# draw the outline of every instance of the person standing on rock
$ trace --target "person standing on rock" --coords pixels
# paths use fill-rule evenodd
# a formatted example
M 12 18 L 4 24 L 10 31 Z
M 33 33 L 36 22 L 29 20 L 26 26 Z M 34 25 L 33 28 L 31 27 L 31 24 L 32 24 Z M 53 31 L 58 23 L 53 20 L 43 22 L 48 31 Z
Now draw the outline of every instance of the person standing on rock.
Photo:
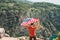
M 35 34 L 36 30 L 37 29 L 38 29 L 40 25 L 40 23 L 38 19 L 37 24 L 35 27 L 34 23 L 32 23 L 28 25 L 26 25 L 27 30 L 28 28 L 29 36 L 29 40 L 33 40 L 32 39 L 36 40 L 36 32 Z

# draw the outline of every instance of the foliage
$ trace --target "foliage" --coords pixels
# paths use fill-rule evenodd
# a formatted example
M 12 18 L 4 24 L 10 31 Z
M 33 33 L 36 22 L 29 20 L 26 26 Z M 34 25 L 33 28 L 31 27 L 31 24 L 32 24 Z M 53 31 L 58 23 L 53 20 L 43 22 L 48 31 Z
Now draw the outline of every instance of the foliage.
M 7 33 L 11 36 L 15 36 L 13 37 L 18 36 L 19 36 L 23 35 L 23 34 L 28 36 L 27 33 L 28 33 L 26 29 L 24 29 L 24 32 L 21 32 L 20 28 L 21 26 L 20 25 L 22 21 L 21 17 L 25 17 L 26 16 L 31 17 L 35 17 L 40 19 L 40 21 L 41 25 L 45 28 L 44 29 L 39 29 L 37 30 L 37 34 L 41 36 L 41 35 L 45 37 L 48 37 L 46 35 L 50 36 L 50 34 L 53 35 L 51 34 L 56 34 L 59 30 L 60 32 L 60 27 L 59 29 L 60 23 L 60 5 L 54 5 L 56 4 L 42 2 L 42 3 L 39 2 L 35 3 L 24 1 L 24 2 L 20 0 L 19 2 L 15 0 L 9 0 L 11 1 L 5 0 L 1 0 L 3 1 L 0 0 L 0 28 L 1 27 L 5 28 L 6 32 Z M 43 32 L 44 34 L 45 35 L 42 34 Z M 39 31 L 41 30 L 41 32 Z M 46 32 L 45 33 L 45 31 L 46 31 Z M 20 34 L 21 34 L 22 35 L 20 35 Z M 39 36 L 38 35 L 38 37 L 39 37 Z

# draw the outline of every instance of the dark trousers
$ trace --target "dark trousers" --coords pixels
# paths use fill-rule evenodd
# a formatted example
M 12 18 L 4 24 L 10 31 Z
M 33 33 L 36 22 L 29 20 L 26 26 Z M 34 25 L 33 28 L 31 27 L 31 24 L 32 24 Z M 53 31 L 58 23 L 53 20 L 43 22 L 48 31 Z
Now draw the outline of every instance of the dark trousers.
M 33 40 L 32 39 L 36 40 L 36 36 L 32 36 L 34 37 L 30 37 L 29 40 Z

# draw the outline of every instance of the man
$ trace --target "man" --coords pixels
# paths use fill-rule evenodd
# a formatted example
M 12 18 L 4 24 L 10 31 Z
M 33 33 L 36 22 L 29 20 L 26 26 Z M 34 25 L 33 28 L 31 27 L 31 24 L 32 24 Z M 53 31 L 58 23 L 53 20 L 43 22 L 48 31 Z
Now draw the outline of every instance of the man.
M 36 32 L 35 34 L 36 30 L 37 29 L 38 29 L 40 25 L 39 21 L 36 23 L 38 23 L 35 27 L 34 23 L 32 23 L 26 26 L 27 30 L 28 28 L 29 36 L 29 40 L 32 40 L 32 38 L 35 40 L 36 40 Z

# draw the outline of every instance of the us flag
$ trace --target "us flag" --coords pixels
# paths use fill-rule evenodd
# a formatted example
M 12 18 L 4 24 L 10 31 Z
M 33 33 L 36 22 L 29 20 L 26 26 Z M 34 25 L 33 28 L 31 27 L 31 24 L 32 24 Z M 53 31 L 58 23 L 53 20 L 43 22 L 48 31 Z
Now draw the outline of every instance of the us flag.
M 32 23 L 34 23 L 38 21 L 38 18 L 27 18 L 23 19 L 23 22 L 21 24 L 21 26 L 26 26 Z

